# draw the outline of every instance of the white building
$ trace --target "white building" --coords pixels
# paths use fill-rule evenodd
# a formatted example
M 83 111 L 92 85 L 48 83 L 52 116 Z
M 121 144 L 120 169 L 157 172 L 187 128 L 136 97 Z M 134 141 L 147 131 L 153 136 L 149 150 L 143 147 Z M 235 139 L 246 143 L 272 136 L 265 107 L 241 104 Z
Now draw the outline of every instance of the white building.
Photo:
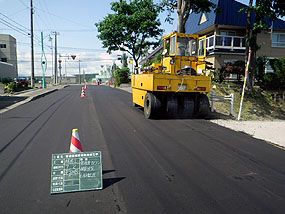
M 13 79 L 17 77 L 18 77 L 17 55 L 16 39 L 10 35 L 4 34 L 0 34 L 0 79 L 7 78 Z

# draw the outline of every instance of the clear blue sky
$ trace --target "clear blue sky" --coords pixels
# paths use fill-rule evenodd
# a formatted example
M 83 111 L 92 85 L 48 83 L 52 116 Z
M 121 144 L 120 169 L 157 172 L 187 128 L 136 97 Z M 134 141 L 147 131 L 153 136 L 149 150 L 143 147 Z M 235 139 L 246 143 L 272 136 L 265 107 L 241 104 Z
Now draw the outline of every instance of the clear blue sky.
M 41 30 L 44 34 L 44 38 L 45 50 L 48 61 L 47 75 L 51 75 L 52 66 L 51 59 L 51 43 L 47 37 L 52 31 L 56 31 L 60 33 L 58 37 L 58 52 L 62 55 L 70 55 L 72 54 L 77 56 L 76 60 L 67 59 L 66 70 L 68 75 L 78 73 L 78 59 L 82 60 L 81 69 L 88 73 L 94 73 L 99 71 L 101 65 L 111 65 L 118 53 L 113 53 L 111 56 L 106 53 L 97 37 L 97 31 L 94 23 L 101 21 L 108 13 L 112 13 L 109 4 L 115 0 L 83 0 L 79 1 L 69 0 L 33 0 L 35 10 L 34 11 L 35 56 L 35 75 L 41 75 L 41 49 L 40 38 Z M 30 75 L 30 39 L 28 35 L 30 27 L 30 0 L 0 0 L 0 34 L 9 34 L 16 38 L 17 42 L 18 62 L 18 69 L 19 75 Z M 171 32 L 176 29 L 176 21 L 173 26 L 164 22 L 166 15 L 161 13 L 160 18 L 165 34 Z M 248 0 L 237 0 L 240 2 L 248 4 Z M 63 68 L 62 73 L 65 74 L 65 63 L 62 64 Z M 7 26 L 13 25 L 14 30 Z M 176 13 L 172 16 L 176 19 Z M 156 3 L 161 0 L 155 0 Z M 120 62 L 116 61 L 117 65 Z

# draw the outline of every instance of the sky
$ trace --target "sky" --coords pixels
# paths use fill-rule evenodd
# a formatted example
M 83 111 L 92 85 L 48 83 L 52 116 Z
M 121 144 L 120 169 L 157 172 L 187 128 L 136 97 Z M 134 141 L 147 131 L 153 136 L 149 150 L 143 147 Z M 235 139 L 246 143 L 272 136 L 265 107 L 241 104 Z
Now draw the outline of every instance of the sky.
M 51 77 L 53 66 L 52 47 L 54 51 L 54 36 L 51 32 L 58 32 L 57 40 L 58 48 L 58 52 L 62 57 L 62 74 L 68 76 L 73 75 L 78 73 L 79 67 L 78 59 L 80 62 L 81 73 L 92 74 L 97 73 L 101 70 L 115 63 L 120 66 L 120 61 L 117 59 L 121 52 L 114 52 L 110 55 L 106 53 L 106 49 L 103 49 L 101 41 L 97 38 L 98 32 L 94 24 L 102 21 L 106 15 L 112 13 L 110 3 L 116 0 L 83 0 L 79 1 L 71 0 L 33 0 L 34 12 L 34 30 L 35 76 L 42 76 L 41 61 L 42 48 L 41 45 L 41 32 L 43 32 L 44 38 L 44 49 L 47 59 L 47 68 L 46 75 Z M 0 0 L 0 34 L 9 34 L 17 40 L 17 46 L 18 72 L 19 76 L 29 76 L 31 73 L 31 49 L 29 33 L 30 33 L 30 0 Z M 162 14 L 159 16 L 161 23 L 161 28 L 165 30 L 164 36 L 177 29 L 177 21 L 172 25 L 165 22 L 166 14 Z M 76 55 L 75 61 L 67 57 L 71 55 Z M 242 3 L 248 4 L 248 0 L 237 0 Z M 156 4 L 162 0 L 155 0 Z M 176 20 L 176 13 L 172 15 Z

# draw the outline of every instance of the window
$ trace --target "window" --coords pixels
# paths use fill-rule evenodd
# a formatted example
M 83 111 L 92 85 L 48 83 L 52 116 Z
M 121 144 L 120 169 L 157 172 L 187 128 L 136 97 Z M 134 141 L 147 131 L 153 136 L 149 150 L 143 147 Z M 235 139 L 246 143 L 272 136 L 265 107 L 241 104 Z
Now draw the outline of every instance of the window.
M 221 36 L 222 41 L 220 42 L 224 45 L 222 46 L 231 46 L 232 38 L 232 36 L 235 36 L 235 32 L 231 31 L 221 31 L 221 34 L 222 38 Z
M 175 51 L 176 47 L 176 36 L 172 36 L 174 37 L 171 37 L 170 52 L 170 54 L 175 54 L 176 49 Z
M 268 59 L 265 66 L 265 73 L 273 73 L 274 71 L 275 70 L 271 67 L 270 62 L 272 60 L 274 60 L 274 58 L 268 58 Z
M 205 38 L 201 39 L 200 38 L 199 43 L 198 56 L 204 56 L 205 54 Z
M 7 62 L 7 58 L 1 58 L 2 63 L 3 62 Z
M 196 47 L 194 43 L 197 42 L 195 41 L 197 40 L 186 37 L 178 37 L 177 40 L 177 55 L 180 56 L 192 56 L 194 51 L 194 55 L 195 55 Z
M 235 36 L 235 32 L 231 31 L 221 31 L 221 35 L 224 36 Z
M 281 47 L 285 48 L 285 34 L 283 34 L 273 33 L 272 36 L 272 47 Z
M 6 44 L 0 44 L 0 48 L 6 48 Z

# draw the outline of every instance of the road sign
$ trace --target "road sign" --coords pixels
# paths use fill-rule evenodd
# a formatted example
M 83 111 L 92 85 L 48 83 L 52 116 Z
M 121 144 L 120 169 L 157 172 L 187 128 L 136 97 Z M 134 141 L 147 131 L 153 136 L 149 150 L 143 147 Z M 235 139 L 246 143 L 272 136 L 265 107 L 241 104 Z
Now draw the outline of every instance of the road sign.
M 100 151 L 94 151 L 92 152 L 68 153 L 52 154 L 51 179 L 51 194 L 72 192 L 81 191 L 103 189 L 102 174 L 102 159 Z

